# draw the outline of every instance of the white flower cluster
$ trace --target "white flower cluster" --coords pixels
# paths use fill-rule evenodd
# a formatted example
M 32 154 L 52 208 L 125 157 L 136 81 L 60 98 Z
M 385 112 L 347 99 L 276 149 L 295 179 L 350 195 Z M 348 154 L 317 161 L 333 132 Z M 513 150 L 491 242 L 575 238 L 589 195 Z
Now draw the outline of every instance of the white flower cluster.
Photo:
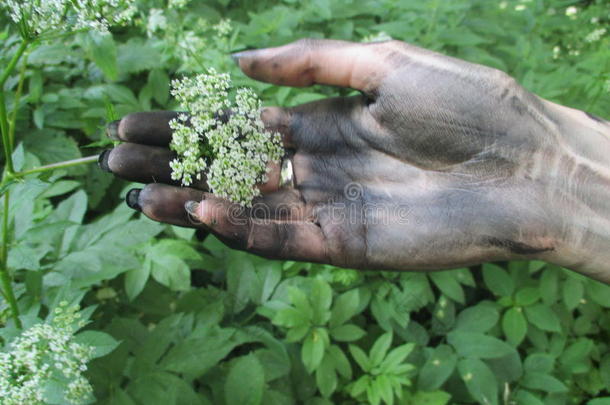
M 70 404 L 79 404 L 87 401 L 92 393 L 92 388 L 82 373 L 87 370 L 87 363 L 92 357 L 94 349 L 88 346 L 73 342 L 73 332 L 72 325 L 79 319 L 78 307 L 67 307 L 67 302 L 62 302 L 55 312 L 55 316 L 51 324 L 42 323 L 32 326 L 12 341 L 8 347 L 9 351 L 0 352 L 0 396 L 3 405 L 41 404 L 45 399 L 45 388 L 51 380 L 65 379 L 69 381 L 63 395 Z
M 267 182 L 267 163 L 279 160 L 283 152 L 279 134 L 266 131 L 260 118 L 261 102 L 252 90 L 244 88 L 236 89 L 234 97 L 230 97 L 231 83 L 229 75 L 219 73 L 211 67 L 207 73 L 172 82 L 172 95 L 186 108 L 190 115 L 181 114 L 169 123 L 173 133 L 170 148 L 176 152 L 178 157 L 170 163 L 173 180 L 181 180 L 183 185 L 191 185 L 193 178 L 200 179 L 203 171 L 207 170 L 207 183 L 213 193 L 220 197 L 248 206 L 256 196 L 261 194 L 255 184 Z M 219 119 L 223 114 L 225 119 Z
M 68 31 L 83 29 L 91 29 L 107 33 L 109 26 L 124 24 L 130 21 L 136 11 L 134 0 L 3 0 L 2 4 L 8 11 L 9 16 L 15 23 L 24 24 L 28 27 L 29 31 L 39 34 L 57 30 Z
M 607 30 L 606 28 L 600 28 L 594 30 L 587 35 L 584 40 L 590 43 L 598 41 L 606 34 Z

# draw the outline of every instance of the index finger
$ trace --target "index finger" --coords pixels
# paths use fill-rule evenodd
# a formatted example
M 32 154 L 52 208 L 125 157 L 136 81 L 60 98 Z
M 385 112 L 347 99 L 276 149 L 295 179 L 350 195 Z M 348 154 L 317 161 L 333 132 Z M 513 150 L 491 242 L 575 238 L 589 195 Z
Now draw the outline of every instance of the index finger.
M 353 88 L 368 93 L 374 93 L 382 80 L 393 67 L 393 55 L 397 54 L 391 43 L 358 43 L 336 40 L 304 39 L 279 47 L 240 52 L 232 55 L 244 73 L 254 79 L 280 85 L 284 85 L 300 87 L 321 84 Z

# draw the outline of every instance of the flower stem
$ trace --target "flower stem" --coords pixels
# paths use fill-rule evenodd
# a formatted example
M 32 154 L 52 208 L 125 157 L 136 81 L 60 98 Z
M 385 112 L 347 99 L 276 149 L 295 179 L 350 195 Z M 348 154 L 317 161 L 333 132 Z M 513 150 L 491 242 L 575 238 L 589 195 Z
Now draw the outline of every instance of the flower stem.
M 19 316 L 19 311 L 13 290 L 7 264 L 8 258 L 9 229 L 9 211 L 10 191 L 7 191 L 4 195 L 4 204 L 2 218 L 2 244 L 0 248 L 0 280 L 2 285 L 3 295 L 6 299 L 10 307 L 12 316 L 17 327 L 21 330 L 22 326 Z
M 25 53 L 20 71 L 18 84 L 16 92 L 14 97 L 13 108 L 9 122 L 9 137 L 8 135 L 10 150 L 12 151 L 14 148 L 14 143 L 16 124 L 17 116 L 19 109 L 19 105 L 21 98 L 25 79 L 25 75 L 27 66 L 28 53 Z
M 60 162 L 38 167 L 13 174 L 14 177 L 23 177 L 32 174 L 45 172 L 85 164 L 91 163 L 97 161 L 99 155 L 94 155 L 86 157 Z
M 4 84 L 14 69 L 19 60 L 28 47 L 29 41 L 23 40 L 15 53 L 7 65 L 0 77 L 0 127 L 6 164 L 5 170 L 10 174 L 14 172 L 14 169 L 12 159 L 12 152 L 9 131 L 8 115 L 6 109 L 6 105 L 4 89 Z
M 27 48 L 30 42 L 25 40 L 22 40 L 21 44 L 5 68 L 0 78 L 0 87 L 2 87 L 12 72 L 14 68 L 23 54 Z

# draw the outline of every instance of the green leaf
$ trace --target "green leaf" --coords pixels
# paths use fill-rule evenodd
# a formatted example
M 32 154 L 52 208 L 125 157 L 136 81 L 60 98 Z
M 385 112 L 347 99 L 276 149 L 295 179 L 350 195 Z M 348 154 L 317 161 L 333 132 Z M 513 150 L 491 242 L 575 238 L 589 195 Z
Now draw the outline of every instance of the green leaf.
M 308 335 L 303 344 L 301 352 L 301 358 L 306 369 L 310 373 L 317 369 L 321 362 L 326 348 L 325 340 L 320 332 L 322 328 L 315 329 Z
M 326 355 L 322 360 L 319 367 L 316 370 L 315 375 L 316 379 L 316 383 L 322 395 L 327 398 L 336 390 L 337 386 L 337 376 L 335 371 L 334 362 L 331 356 Z
M 409 400 L 408 405 L 447 405 L 452 396 L 449 393 L 442 391 L 424 392 L 426 391 L 417 391 Z
M 137 297 L 141 293 L 145 286 L 149 278 L 151 271 L 151 265 L 149 260 L 141 266 L 135 269 L 128 271 L 125 276 L 125 288 L 128 299 L 131 301 Z
M 524 339 L 527 333 L 527 322 L 520 307 L 512 307 L 505 312 L 502 319 L 502 329 L 509 343 L 510 343 L 514 346 L 518 346 Z
M 360 300 L 359 296 L 359 292 L 356 288 L 338 296 L 333 305 L 329 324 L 330 329 L 343 324 L 357 314 Z
M 515 352 L 515 349 L 506 343 L 494 337 L 475 332 L 453 331 L 447 335 L 449 343 L 454 347 L 458 354 L 464 357 L 487 358 L 500 358 Z
M 543 272 L 541 277 L 539 286 L 541 294 L 543 300 L 546 305 L 551 305 L 555 303 L 558 299 L 558 274 L 560 270 L 559 266 L 552 265 L 548 265 L 546 269 Z
M 345 342 L 351 342 L 359 339 L 367 333 L 359 327 L 355 325 L 351 324 L 346 324 L 335 328 L 330 331 L 332 338 L 338 341 Z
M 297 311 L 301 313 L 308 319 L 313 319 L 314 313 L 309 301 L 305 293 L 298 288 L 294 287 L 289 287 L 288 291 L 288 295 L 292 304 L 293 304 Z
M 335 345 L 331 345 L 328 350 L 328 355 L 332 357 L 335 368 L 340 375 L 347 379 L 351 379 L 352 374 L 351 365 L 349 361 L 340 347 Z
M 602 359 L 600 363 L 600 376 L 602 380 L 605 385 L 606 389 L 610 392 L 610 354 L 606 354 Z
M 514 284 L 513 280 L 505 269 L 497 265 L 489 263 L 483 264 L 483 278 L 486 286 L 497 296 L 501 297 L 510 296 L 514 290 Z
M 538 288 L 532 287 L 526 287 L 517 291 L 515 295 L 515 304 L 519 306 L 529 306 L 537 302 L 540 298 L 540 293 Z
M 363 350 L 359 347 L 355 345 L 349 344 L 349 350 L 352 356 L 357 363 L 363 371 L 367 372 L 371 370 L 372 366 L 372 362 Z
M 321 325 L 325 324 L 328 322 L 330 315 L 330 308 L 332 301 L 332 289 L 328 283 L 320 279 L 314 279 L 313 283 L 310 300 L 314 312 L 313 319 L 314 324 Z
M 541 373 L 550 373 L 554 368 L 555 358 L 549 354 L 543 353 L 532 353 L 525 359 L 524 366 L 525 371 Z
M 226 272 L 227 288 L 231 302 L 231 312 L 236 313 L 240 312 L 255 298 L 260 281 L 258 278 L 252 259 L 245 252 L 230 251 L 226 263 L 227 268 Z
M 391 384 L 387 376 L 381 373 L 376 379 L 377 384 L 379 388 L 380 395 L 383 401 L 387 404 L 393 404 L 394 399 L 394 395 Z
M 558 317 L 551 307 L 544 304 L 540 303 L 525 308 L 525 313 L 529 322 L 542 330 L 557 333 L 561 332 L 561 325 Z
M 155 100 L 158 104 L 165 105 L 169 99 L 170 89 L 170 81 L 169 77 L 165 71 L 161 69 L 154 69 L 150 71 L 148 78 L 148 83 L 152 90 L 152 95 Z
M 380 365 L 386 356 L 387 352 L 391 345 L 393 336 L 391 332 L 387 332 L 379 337 L 375 342 L 371 348 L 369 357 L 372 365 L 375 366 Z
M 600 282 L 593 280 L 588 280 L 587 292 L 590 298 L 595 302 L 605 308 L 610 308 L 610 285 L 605 285 Z
M 469 392 L 480 404 L 498 405 L 498 382 L 490 369 L 483 361 L 472 358 L 467 358 L 459 361 L 458 366 L 459 373 Z
M 584 296 L 584 286 L 582 281 L 574 278 L 569 278 L 563 285 L 563 299 L 564 303 L 569 310 L 573 310 L 579 305 L 581 300 Z
M 532 389 L 543 391 L 549 393 L 564 393 L 568 391 L 568 388 L 560 381 L 554 377 L 550 375 L 541 373 L 531 372 L 524 373 L 525 374 L 520 382 L 521 385 L 527 388 Z
M 217 327 L 210 328 L 206 326 L 192 332 L 188 338 L 181 341 L 173 346 L 162 359 L 160 366 L 165 370 L 179 373 L 183 373 L 197 377 L 203 374 L 216 365 L 230 353 L 237 345 L 241 344 L 243 340 L 231 329 L 221 329 Z M 164 350 L 168 350 L 163 346 L 159 346 L 159 351 Z M 168 333 L 164 332 L 162 337 L 166 337 Z M 145 350 L 146 354 L 150 350 Z
M 117 56 L 117 50 L 112 35 L 101 34 L 93 30 L 88 31 L 86 45 L 88 56 L 109 80 L 112 81 L 116 80 L 118 75 Z
M 75 342 L 89 346 L 96 348 L 93 355 L 93 358 L 97 358 L 102 357 L 112 352 L 120 344 L 110 334 L 98 331 L 88 330 L 80 333 L 75 336 Z
M 265 379 L 264 374 L 264 370 L 256 356 L 251 354 L 237 359 L 233 364 L 228 374 L 225 386 L 225 397 L 227 405 L 257 405 L 262 403 Z
M 134 73 L 154 69 L 163 66 L 164 60 L 158 49 L 154 47 L 150 41 L 145 41 L 141 38 L 133 37 L 125 43 L 118 46 L 118 57 L 117 61 L 120 71 L 123 72 Z
M 544 405 L 544 402 L 537 397 L 531 393 L 523 389 L 519 389 L 521 390 L 516 391 L 515 398 L 518 402 L 516 402 L 520 405 Z
M 576 374 L 585 373 L 589 371 L 591 366 L 589 358 L 590 354 L 594 348 L 594 343 L 590 339 L 580 338 L 565 349 L 559 358 L 560 363 L 571 373 Z
M 453 300 L 462 304 L 466 303 L 463 289 L 457 278 L 457 274 L 450 270 L 451 271 L 447 271 L 435 272 L 429 273 L 429 276 L 442 293 Z
M 182 260 L 175 256 L 161 255 L 156 253 L 152 253 L 147 256 L 151 262 L 151 274 L 154 279 L 161 284 L 175 291 L 187 291 L 190 287 L 190 270 L 187 264 Z
M 418 387 L 423 390 L 428 391 L 436 390 L 442 386 L 453 373 L 457 363 L 457 356 L 452 348 L 446 345 L 440 345 L 435 349 L 419 371 L 418 380 Z
M 610 405 L 610 396 L 606 396 L 608 397 L 598 398 L 594 399 L 587 402 L 586 405 Z
M 455 329 L 473 332 L 479 332 L 483 333 L 488 331 L 495 326 L 499 318 L 499 314 L 497 309 L 488 305 L 477 305 L 464 309 L 458 316 L 455 325 Z

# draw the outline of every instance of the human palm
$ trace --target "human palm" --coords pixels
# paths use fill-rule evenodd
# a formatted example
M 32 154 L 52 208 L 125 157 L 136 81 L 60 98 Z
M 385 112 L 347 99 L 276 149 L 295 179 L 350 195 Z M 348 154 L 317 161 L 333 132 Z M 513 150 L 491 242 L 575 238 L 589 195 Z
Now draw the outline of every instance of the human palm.
M 354 268 L 418 270 L 448 268 L 492 260 L 536 257 L 551 260 L 565 224 L 550 217 L 554 203 L 547 187 L 559 174 L 542 170 L 543 163 L 561 156 L 554 134 L 557 124 L 547 110 L 551 104 L 522 89 L 512 78 L 494 69 L 461 61 L 397 41 L 369 44 L 321 40 L 303 40 L 282 47 L 239 53 L 235 57 L 241 69 L 252 78 L 280 85 L 303 86 L 322 84 L 354 88 L 362 95 L 322 100 L 291 108 L 265 108 L 261 117 L 270 130 L 280 131 L 294 167 L 294 187 L 278 188 L 279 167 L 272 163 L 269 183 L 260 186 L 263 193 L 248 210 L 207 193 L 204 180 L 188 188 L 177 187 L 170 179 L 169 161 L 174 156 L 167 146 L 172 135 L 167 122 L 176 115 L 171 112 L 136 113 L 111 126 L 110 135 L 126 142 L 101 157 L 101 165 L 121 177 L 150 184 L 128 194 L 128 203 L 154 220 L 209 230 L 231 246 L 267 257 L 321 262 Z

